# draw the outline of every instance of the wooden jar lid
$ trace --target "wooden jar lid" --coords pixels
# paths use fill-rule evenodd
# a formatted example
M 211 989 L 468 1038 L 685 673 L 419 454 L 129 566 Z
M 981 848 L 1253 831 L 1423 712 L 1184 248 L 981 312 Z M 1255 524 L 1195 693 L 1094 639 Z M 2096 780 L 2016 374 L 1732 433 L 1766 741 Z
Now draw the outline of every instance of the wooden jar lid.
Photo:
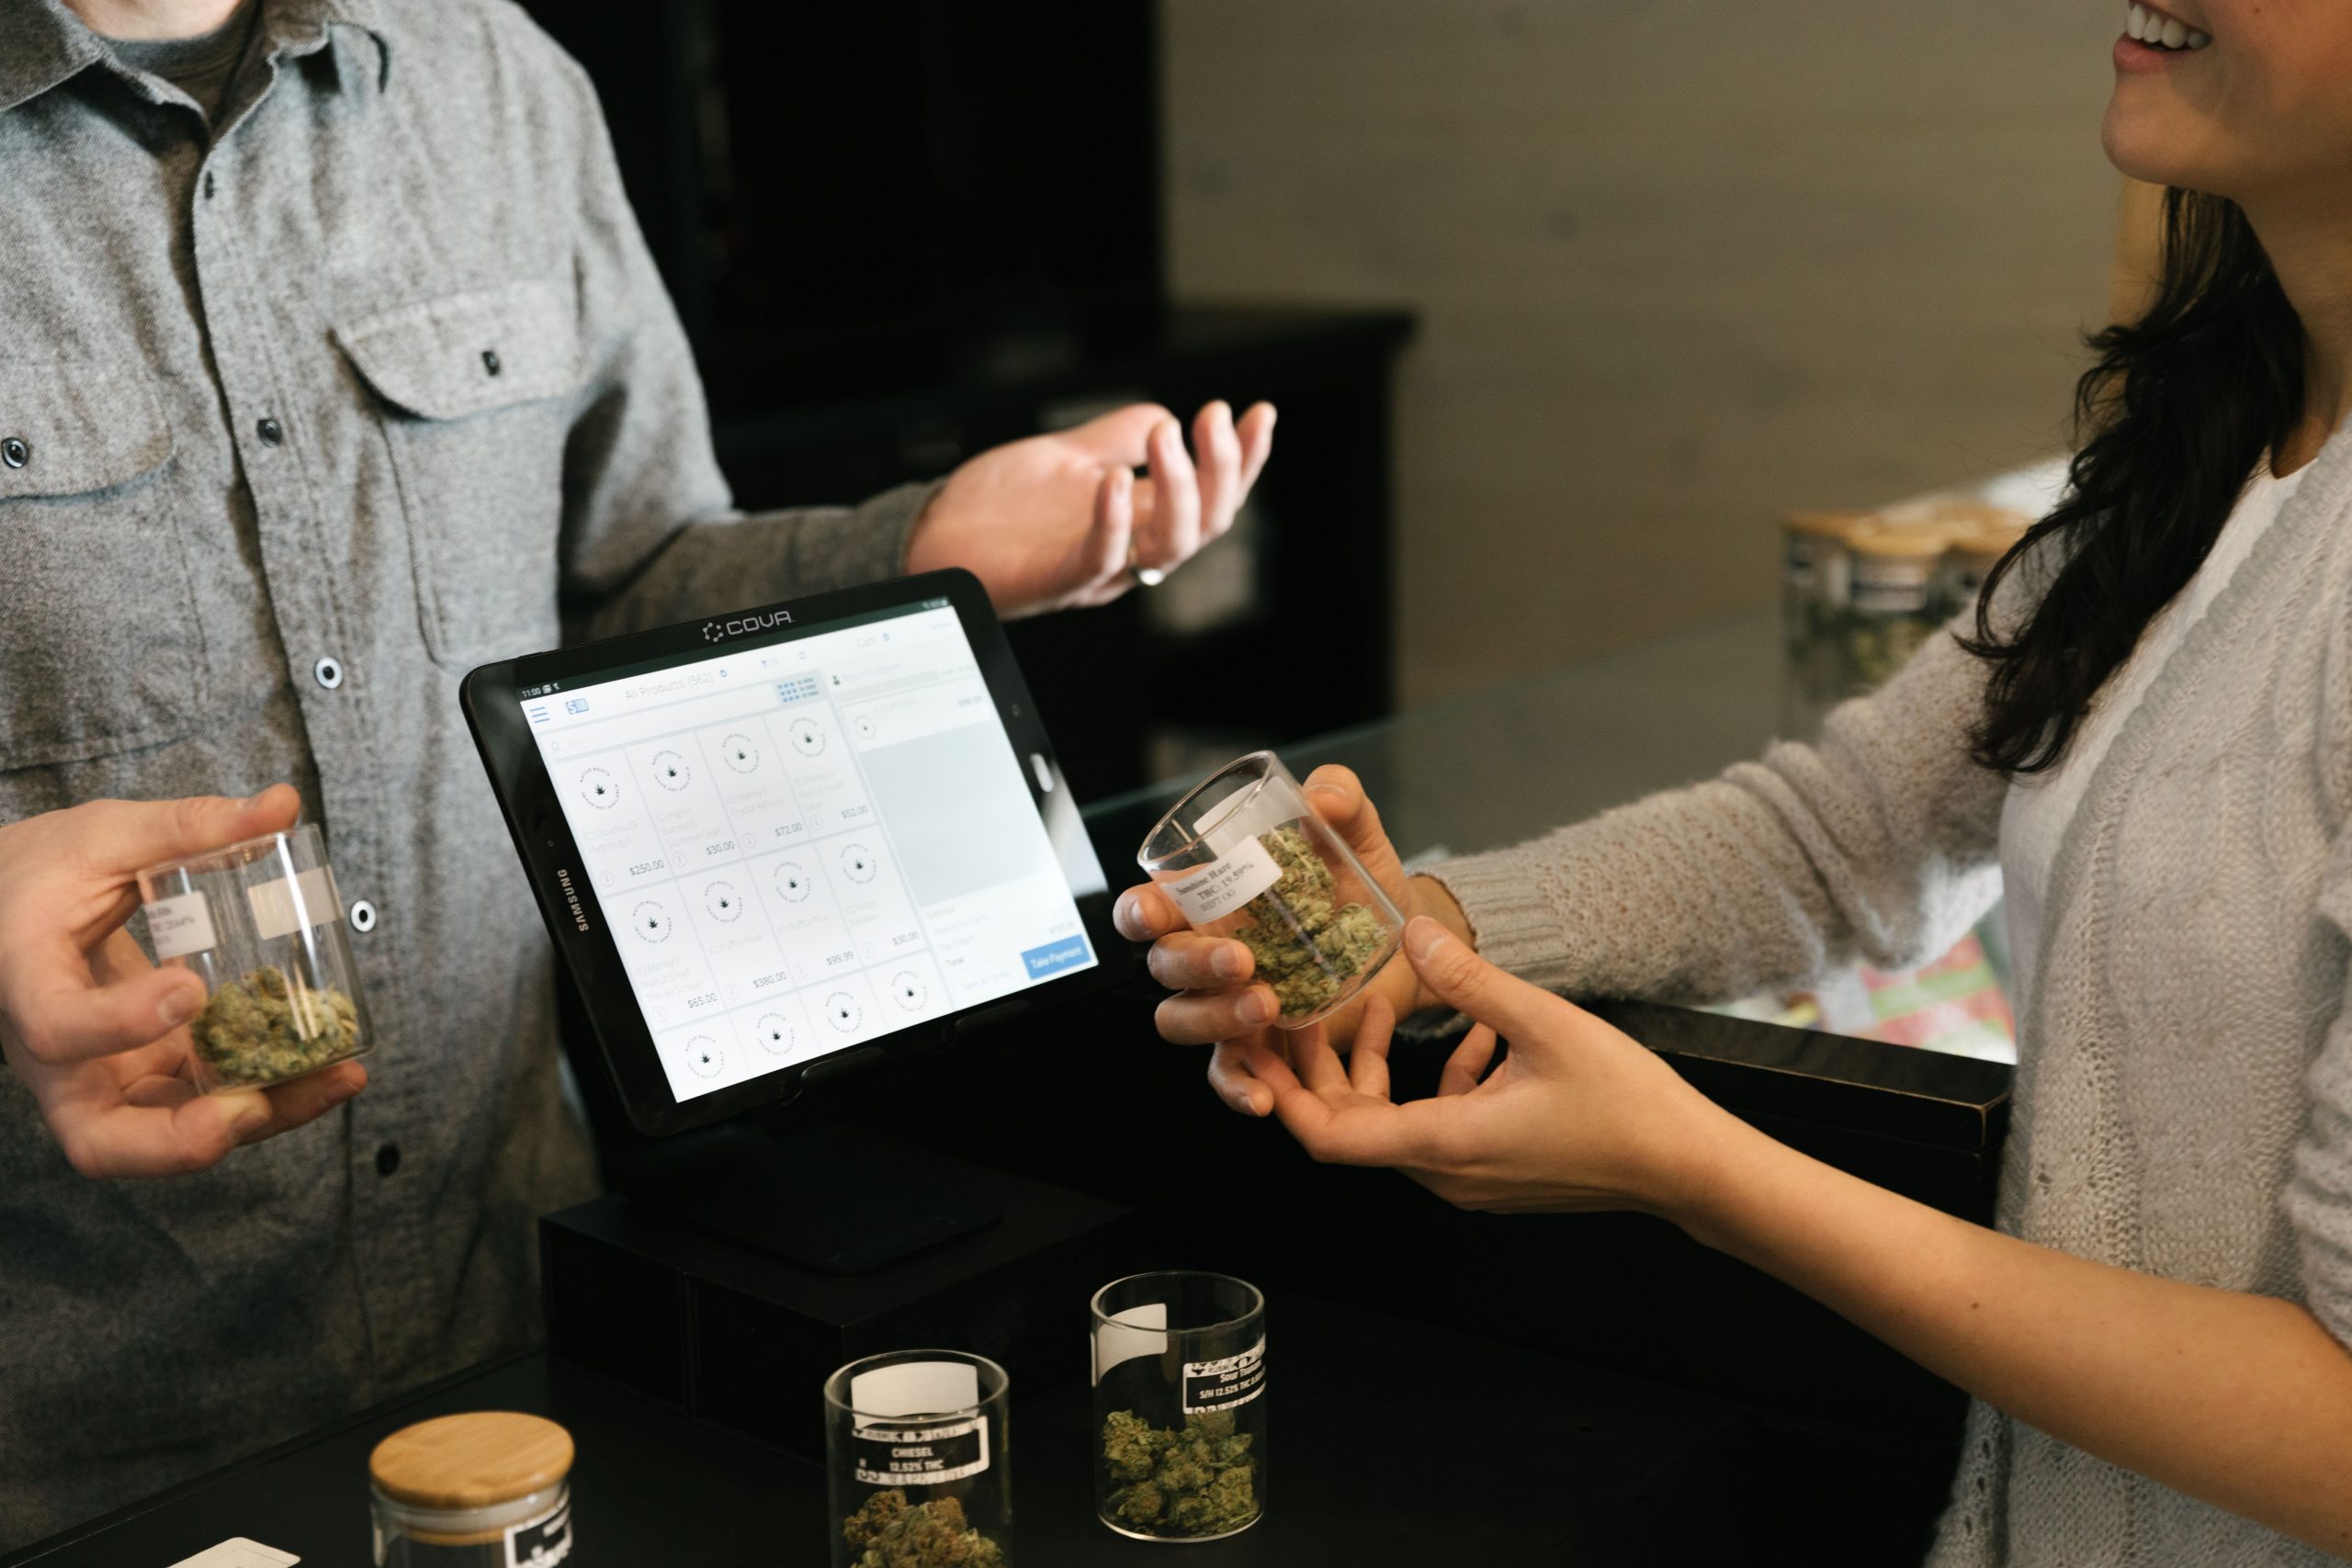
M 1849 547 L 1856 555 L 1884 560 L 1931 560 L 1943 555 L 1951 538 L 1948 529 L 1936 525 L 1888 526 L 1863 526 L 1849 537 Z
M 415 1506 L 438 1509 L 477 1508 L 512 1501 L 555 1485 L 565 1478 L 575 1458 L 572 1438 L 562 1426 L 540 1416 L 512 1412 L 476 1412 L 439 1417 L 406 1427 L 379 1442 L 370 1455 L 369 1469 L 374 1484 L 386 1497 Z
M 1842 538 L 1869 517 L 1869 513 L 1849 512 L 1800 511 L 1788 513 L 1783 519 L 1783 528 L 1788 534 L 1816 537 Z

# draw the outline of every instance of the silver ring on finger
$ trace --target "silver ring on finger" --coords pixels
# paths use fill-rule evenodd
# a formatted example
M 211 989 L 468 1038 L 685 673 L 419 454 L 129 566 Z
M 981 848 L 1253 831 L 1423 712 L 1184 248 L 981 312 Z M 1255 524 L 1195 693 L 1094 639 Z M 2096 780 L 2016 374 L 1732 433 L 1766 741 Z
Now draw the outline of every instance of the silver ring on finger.
M 1127 558 L 1127 570 L 1139 585 L 1148 588 L 1158 586 L 1166 580 L 1167 572 L 1162 569 L 1143 566 L 1139 564 L 1136 544 L 1131 540 Z

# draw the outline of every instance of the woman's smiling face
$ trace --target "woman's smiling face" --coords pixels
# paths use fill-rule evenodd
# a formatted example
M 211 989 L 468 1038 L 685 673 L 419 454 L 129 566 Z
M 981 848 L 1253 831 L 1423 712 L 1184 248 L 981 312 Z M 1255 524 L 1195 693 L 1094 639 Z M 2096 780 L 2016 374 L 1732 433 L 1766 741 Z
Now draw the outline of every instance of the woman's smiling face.
M 2114 50 L 2116 83 L 2103 128 L 2103 143 L 2115 165 L 2135 178 L 2258 204 L 2278 193 L 2352 192 L 2352 0 L 2167 0 L 2165 6 L 2126 5 L 2126 27 Z

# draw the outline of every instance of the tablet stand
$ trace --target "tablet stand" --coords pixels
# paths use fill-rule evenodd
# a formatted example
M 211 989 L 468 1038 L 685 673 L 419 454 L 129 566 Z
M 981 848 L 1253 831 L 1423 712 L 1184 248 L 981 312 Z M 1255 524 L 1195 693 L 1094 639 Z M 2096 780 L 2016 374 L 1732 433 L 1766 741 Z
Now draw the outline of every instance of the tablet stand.
M 571 1082 L 594 1133 L 608 1185 L 650 1209 L 814 1272 L 842 1277 L 869 1273 L 999 1222 L 1002 1210 L 973 1167 L 855 1127 L 814 1123 L 774 1111 L 748 1113 L 717 1125 L 665 1138 L 649 1138 L 634 1129 L 595 1045 L 584 1002 L 573 984 L 562 978 L 557 987 L 558 1028 Z M 834 1066 L 836 1077 L 871 1064 L 872 1056 L 852 1053 Z
M 692 1224 L 819 1273 L 863 1275 L 997 1222 L 1001 1212 L 964 1164 L 854 1127 L 824 1126 L 783 1130 L 729 1123 L 650 1143 L 637 1152 L 620 1186 L 630 1197 Z

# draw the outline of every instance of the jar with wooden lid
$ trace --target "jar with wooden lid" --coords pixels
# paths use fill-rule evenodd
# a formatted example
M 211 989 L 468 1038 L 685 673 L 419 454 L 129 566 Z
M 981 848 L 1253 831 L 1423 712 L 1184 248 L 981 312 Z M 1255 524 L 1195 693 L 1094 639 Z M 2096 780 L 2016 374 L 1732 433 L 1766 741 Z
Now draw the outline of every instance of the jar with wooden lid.
M 369 1460 L 377 1568 L 551 1568 L 570 1558 L 572 1541 L 568 1478 L 574 1456 L 572 1438 L 562 1426 L 542 1417 L 515 1412 L 476 1412 L 435 1418 L 402 1428 L 377 1445 Z
M 2015 513 L 2003 513 L 1996 517 L 1987 517 L 1954 533 L 1942 565 L 1941 592 L 1948 613 L 1972 612 L 1993 569 L 2023 537 L 2031 522 Z
M 1794 739 L 1809 737 L 1826 712 L 1843 697 L 1843 639 L 1850 589 L 1850 535 L 1868 522 L 1866 513 L 1799 511 L 1783 519 L 1781 733 Z
M 1848 537 L 1868 514 L 1844 512 L 1804 511 L 1789 513 L 1783 520 L 1783 627 L 1792 649 L 1810 640 L 1822 630 L 1821 616 L 1825 605 L 1843 605 L 1849 561 Z
M 1947 530 L 1938 525 L 1859 528 L 1850 537 L 1851 587 L 1845 645 L 1849 696 L 1871 692 L 1896 672 L 1945 622 L 1936 580 L 1951 537 Z

